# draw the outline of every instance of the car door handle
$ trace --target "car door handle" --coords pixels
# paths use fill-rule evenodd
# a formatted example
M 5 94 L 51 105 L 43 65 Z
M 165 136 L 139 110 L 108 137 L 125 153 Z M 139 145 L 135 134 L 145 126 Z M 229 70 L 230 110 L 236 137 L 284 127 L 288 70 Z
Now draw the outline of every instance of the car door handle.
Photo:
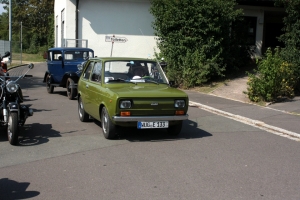
M 86 85 L 86 88 L 89 88 L 89 85 Z

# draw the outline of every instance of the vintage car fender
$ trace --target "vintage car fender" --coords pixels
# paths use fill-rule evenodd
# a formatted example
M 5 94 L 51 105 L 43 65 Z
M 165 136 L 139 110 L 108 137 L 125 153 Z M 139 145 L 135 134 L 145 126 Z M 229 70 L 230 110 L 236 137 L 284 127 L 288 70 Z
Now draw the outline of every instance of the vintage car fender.
M 43 81 L 45 84 L 46 81 L 46 77 L 49 75 L 47 74 L 52 74 L 48 71 L 46 71 L 44 77 Z
M 75 72 L 66 72 L 63 77 L 60 83 L 60 86 L 65 87 L 66 85 L 66 81 L 67 83 L 68 78 L 71 78 L 74 82 L 76 84 L 78 83 L 79 77 L 77 73 Z

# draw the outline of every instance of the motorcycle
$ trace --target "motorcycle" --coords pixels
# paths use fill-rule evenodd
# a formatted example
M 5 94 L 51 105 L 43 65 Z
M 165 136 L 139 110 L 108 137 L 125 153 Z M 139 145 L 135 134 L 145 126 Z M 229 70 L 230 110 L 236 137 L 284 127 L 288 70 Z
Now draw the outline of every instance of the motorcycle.
M 10 52 L 5 52 L 5 55 L 2 57 L 0 54 L 0 63 L 1 61 L 0 70 L 0 76 L 4 76 L 5 73 L 7 73 L 7 65 L 5 61 L 3 61 L 3 59 L 9 56 L 10 56 Z
M 33 115 L 33 110 L 27 106 L 21 104 L 23 101 L 23 95 L 20 86 L 17 82 L 21 79 L 25 77 L 29 70 L 34 68 L 34 64 L 29 64 L 28 67 L 29 69 L 23 75 L 17 76 L 8 76 L 7 73 L 0 77 L 0 84 L 1 82 L 0 91 L 0 126 L 4 127 L 5 131 L 7 134 L 9 143 L 12 145 L 17 145 L 18 141 L 19 131 L 20 127 L 24 125 L 27 118 Z

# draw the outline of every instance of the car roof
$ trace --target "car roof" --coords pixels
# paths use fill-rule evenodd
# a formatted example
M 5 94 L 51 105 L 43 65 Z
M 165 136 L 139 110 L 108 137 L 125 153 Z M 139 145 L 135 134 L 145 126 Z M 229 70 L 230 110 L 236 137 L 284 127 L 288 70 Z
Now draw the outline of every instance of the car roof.
M 93 50 L 89 48 L 77 47 L 54 47 L 56 48 L 51 48 L 47 50 L 50 51 L 79 51 L 84 50 L 93 51 Z
M 140 60 L 154 62 L 156 61 L 153 59 L 144 58 L 128 57 L 93 57 L 95 58 L 90 58 L 90 60 L 96 60 L 111 61 L 119 60 L 124 61 L 131 61 Z

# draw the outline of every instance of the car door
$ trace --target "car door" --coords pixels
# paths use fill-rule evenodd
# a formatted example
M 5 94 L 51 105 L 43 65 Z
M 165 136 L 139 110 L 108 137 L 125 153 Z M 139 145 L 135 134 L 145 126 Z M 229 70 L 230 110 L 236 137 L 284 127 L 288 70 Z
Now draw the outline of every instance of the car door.
M 91 74 L 94 64 L 94 63 L 95 62 L 91 61 L 86 65 L 88 65 L 83 72 L 81 79 L 82 79 L 80 84 L 79 87 L 80 87 L 79 89 L 81 92 L 81 97 L 84 107 L 85 111 L 90 114 L 91 114 L 91 98 L 92 100 L 90 88 L 91 86 L 91 82 L 90 78 Z
M 95 62 L 91 73 L 90 80 L 89 91 L 90 99 L 90 103 L 88 106 L 90 111 L 90 115 L 99 120 L 100 119 L 99 106 L 102 101 L 102 96 L 98 94 L 100 93 L 98 92 L 102 90 L 101 80 L 102 68 L 102 63 L 100 62 Z
M 48 58 L 47 62 L 48 70 L 50 73 L 52 77 L 53 82 L 56 83 L 60 83 L 60 82 L 62 78 L 64 73 L 63 62 L 63 52 L 60 50 L 55 50 L 53 51 L 49 51 L 48 54 Z

